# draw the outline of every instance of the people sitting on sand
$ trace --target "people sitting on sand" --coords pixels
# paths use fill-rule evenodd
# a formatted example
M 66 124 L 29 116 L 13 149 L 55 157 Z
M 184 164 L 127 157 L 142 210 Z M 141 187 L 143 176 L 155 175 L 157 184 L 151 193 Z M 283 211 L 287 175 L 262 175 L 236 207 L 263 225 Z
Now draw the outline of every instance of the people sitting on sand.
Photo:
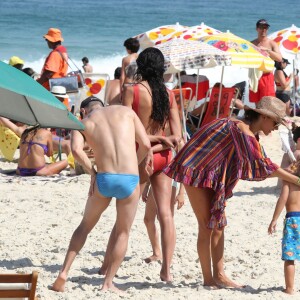
M 52 287 L 54 291 L 63 292 L 71 265 L 84 244 L 88 235 L 97 223 L 103 213 L 109 205 L 114 196 L 116 200 L 117 217 L 108 244 L 106 254 L 108 261 L 102 291 L 119 289 L 113 285 L 113 279 L 124 258 L 128 242 L 129 232 L 136 213 L 140 193 L 138 164 L 147 158 L 144 167 L 150 175 L 152 171 L 152 152 L 150 142 L 146 132 L 140 120 L 132 110 L 125 107 L 116 105 L 104 107 L 95 97 L 85 99 L 82 103 L 81 111 L 83 115 L 83 122 L 85 129 L 81 132 L 73 130 L 71 139 L 72 149 L 75 158 L 91 176 L 91 181 L 88 199 L 82 221 L 73 234 L 70 243 L 62 268 Z M 97 170 L 92 165 L 83 149 L 85 140 L 91 146 L 95 155 L 95 163 Z M 136 153 L 136 141 L 140 147 Z
M 138 56 L 139 47 L 140 47 L 139 41 L 135 38 L 128 38 L 124 43 L 124 47 L 125 47 L 128 54 L 127 56 L 122 59 L 121 75 L 120 80 L 120 89 L 122 93 L 124 83 L 125 84 L 131 84 L 133 81 L 133 79 L 137 69 L 136 60 Z
M 0 124 L 8 128 L 17 135 L 20 139 L 20 156 L 19 161 L 21 158 L 21 151 L 26 150 L 26 145 L 28 145 L 28 154 L 33 153 L 28 159 L 25 154 L 22 157 L 26 158 L 25 165 L 28 161 L 28 165 L 31 166 L 42 165 L 41 161 L 42 161 L 45 166 L 45 159 L 43 155 L 44 162 L 42 158 L 42 154 L 39 148 L 34 147 L 33 148 L 29 145 L 36 142 L 32 141 L 27 144 L 25 141 L 24 146 L 21 147 L 23 136 L 26 130 L 30 130 L 27 125 L 19 122 L 14 123 L 14 122 L 4 117 L 0 117 Z M 49 150 L 43 153 L 49 157 L 53 157 L 53 152 L 59 153 L 60 151 L 68 156 L 70 155 L 71 151 L 71 146 L 70 141 L 64 140 L 54 135 L 52 135 L 50 131 L 45 129 L 39 131 L 38 139 L 42 137 L 46 140 L 45 145 L 47 146 L 39 146 Z M 47 169 L 51 170 L 44 170 L 35 175 L 38 175 L 45 172 L 55 172 L 52 174 L 44 174 L 49 175 L 57 174 L 67 167 L 68 163 L 66 164 L 64 160 L 62 164 L 55 165 L 50 168 L 50 165 L 46 165 Z M 49 134 L 46 134 L 45 130 L 50 133 L 51 141 L 48 148 L 48 138 Z
M 83 65 L 82 67 L 85 73 L 93 73 L 93 68 L 91 64 L 89 63 L 89 59 L 87 57 L 83 57 L 82 60 Z
M 121 67 L 117 67 L 114 72 L 114 79 L 108 81 L 108 87 L 106 93 L 106 101 L 108 105 L 122 104 L 121 103 L 120 82 L 121 72 Z

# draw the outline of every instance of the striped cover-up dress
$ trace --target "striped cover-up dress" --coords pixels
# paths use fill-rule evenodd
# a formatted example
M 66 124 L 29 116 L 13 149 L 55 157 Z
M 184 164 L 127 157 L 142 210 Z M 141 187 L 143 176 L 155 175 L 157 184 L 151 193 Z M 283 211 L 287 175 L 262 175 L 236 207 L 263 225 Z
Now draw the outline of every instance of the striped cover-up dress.
M 279 168 L 276 164 L 272 163 L 270 159 L 266 157 L 264 150 L 255 137 L 245 134 L 238 128 L 237 123 L 241 121 L 226 118 L 216 120 L 204 126 L 194 135 L 165 169 L 164 173 L 178 182 L 191 186 L 202 188 L 210 188 L 216 191 L 212 200 L 211 217 L 207 228 L 224 227 L 227 223 L 225 215 L 226 200 L 232 196 L 232 191 L 239 179 L 256 181 L 263 180 Z

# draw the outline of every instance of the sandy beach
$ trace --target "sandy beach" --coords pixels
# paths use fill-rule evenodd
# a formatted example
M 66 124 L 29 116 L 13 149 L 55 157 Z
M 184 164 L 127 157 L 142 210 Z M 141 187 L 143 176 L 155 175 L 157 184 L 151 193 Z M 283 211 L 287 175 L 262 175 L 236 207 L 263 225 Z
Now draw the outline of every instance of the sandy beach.
M 227 274 L 236 281 L 248 285 L 244 290 L 230 289 L 208 290 L 202 287 L 202 277 L 196 251 L 197 229 L 196 220 L 187 198 L 184 207 L 176 212 L 175 221 L 177 232 L 177 240 L 172 269 L 174 280 L 173 284 L 162 283 L 159 278 L 160 263 L 156 262 L 147 264 L 142 260 L 151 254 L 151 248 L 143 221 L 144 203 L 140 202 L 132 229 L 127 253 L 114 281 L 119 288 L 126 290 L 125 294 L 120 296 L 111 292 L 101 293 L 99 288 L 104 278 L 96 273 L 103 259 L 108 238 L 115 219 L 115 209 L 114 200 L 90 235 L 83 249 L 73 264 L 65 293 L 56 293 L 48 289 L 55 279 L 62 264 L 71 235 L 81 220 L 87 196 L 90 179 L 88 175 L 69 177 L 67 170 L 61 175 L 49 178 L 24 178 L 0 174 L 0 216 L 1 230 L 0 251 L 1 255 L 0 268 L 1 273 L 12 272 L 30 272 L 35 269 L 39 272 L 37 295 L 42 299 L 50 300 L 63 299 L 216 299 L 299 299 L 300 291 L 294 296 L 288 296 L 281 292 L 284 285 L 283 266 L 281 259 L 281 239 L 284 213 L 281 215 L 277 231 L 272 237 L 268 236 L 267 229 L 272 216 L 279 191 L 276 178 L 258 182 L 240 181 L 234 191 L 234 197 L 228 201 L 227 212 L 228 224 L 225 234 L 225 257 Z M 280 164 L 282 153 L 278 132 L 273 132 L 271 136 L 260 138 L 267 154 L 274 162 Z M 1 170 L 16 169 L 16 161 L 10 163 L 0 159 Z M 296 289 L 299 290 L 300 267 L 296 264 Z

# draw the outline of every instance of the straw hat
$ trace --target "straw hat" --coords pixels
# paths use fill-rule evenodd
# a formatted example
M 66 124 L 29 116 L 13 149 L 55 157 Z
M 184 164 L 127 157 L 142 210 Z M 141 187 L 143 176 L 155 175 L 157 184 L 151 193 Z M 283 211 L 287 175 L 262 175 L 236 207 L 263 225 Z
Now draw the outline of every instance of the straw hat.
M 66 88 L 63 86 L 53 86 L 51 89 L 51 93 L 55 96 L 61 98 L 69 98 L 68 94 L 66 92 Z
M 250 108 L 249 106 L 245 106 L 244 109 L 247 110 L 253 110 L 262 115 L 268 116 L 269 117 L 278 123 L 280 123 L 284 125 L 286 125 L 286 121 L 284 119 L 286 116 L 286 105 L 279 99 L 275 97 L 269 96 L 265 96 L 261 98 L 261 100 L 256 104 L 256 108 Z
M 51 42 L 65 41 L 64 40 L 62 37 L 61 31 L 59 29 L 55 28 L 49 28 L 48 32 L 43 37 L 47 40 Z

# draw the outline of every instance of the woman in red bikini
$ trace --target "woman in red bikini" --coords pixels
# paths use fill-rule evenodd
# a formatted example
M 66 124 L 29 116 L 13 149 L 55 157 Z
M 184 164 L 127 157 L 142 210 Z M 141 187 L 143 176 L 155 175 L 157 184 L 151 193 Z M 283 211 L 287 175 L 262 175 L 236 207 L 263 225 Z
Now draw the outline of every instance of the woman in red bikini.
M 171 190 L 172 180 L 161 171 L 168 165 L 172 157 L 172 152 L 171 148 L 176 148 L 181 139 L 181 128 L 177 105 L 172 93 L 166 89 L 163 78 L 164 70 L 164 57 L 160 50 L 150 47 L 141 52 L 137 60 L 137 69 L 135 77 L 136 84 L 132 86 L 126 86 L 124 89 L 123 105 L 130 107 L 134 110 L 139 117 L 145 128 L 151 141 L 154 154 L 153 163 L 153 174 L 148 178 L 143 166 L 140 165 L 140 184 L 142 193 L 146 183 L 150 179 L 153 195 L 156 205 L 158 217 L 161 228 L 161 232 L 162 254 L 163 258 L 160 276 L 162 281 L 172 281 L 172 277 L 170 273 L 170 268 L 175 245 L 175 229 L 172 211 Z M 169 123 L 171 135 L 166 137 L 164 131 L 167 122 Z

